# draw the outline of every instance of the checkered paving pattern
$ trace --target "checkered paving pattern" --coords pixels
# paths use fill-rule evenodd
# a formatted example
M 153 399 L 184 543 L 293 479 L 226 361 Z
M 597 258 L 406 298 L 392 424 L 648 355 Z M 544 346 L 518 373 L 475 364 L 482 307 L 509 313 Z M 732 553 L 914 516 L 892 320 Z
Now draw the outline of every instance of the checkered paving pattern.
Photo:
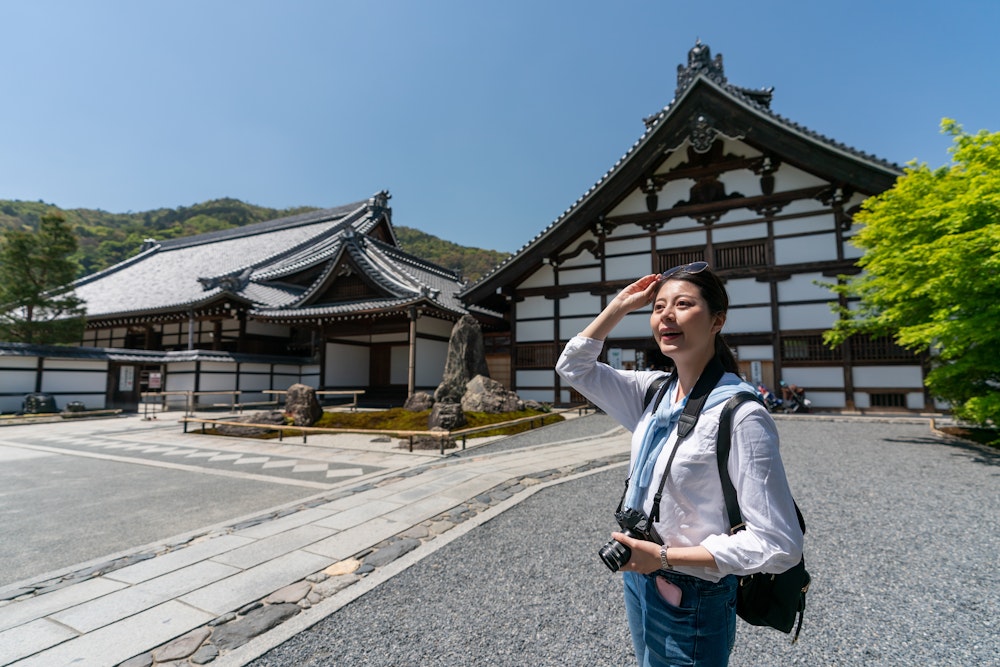
M 234 470 L 262 475 L 334 483 L 367 474 L 381 469 L 374 466 L 352 465 L 309 459 L 181 446 L 156 440 L 154 434 L 142 434 L 146 442 L 136 442 L 136 435 L 130 435 L 127 441 L 110 435 L 90 434 L 83 436 L 53 433 L 40 437 L 18 437 L 18 443 L 58 449 L 81 450 L 135 459 L 164 461 L 202 468 Z

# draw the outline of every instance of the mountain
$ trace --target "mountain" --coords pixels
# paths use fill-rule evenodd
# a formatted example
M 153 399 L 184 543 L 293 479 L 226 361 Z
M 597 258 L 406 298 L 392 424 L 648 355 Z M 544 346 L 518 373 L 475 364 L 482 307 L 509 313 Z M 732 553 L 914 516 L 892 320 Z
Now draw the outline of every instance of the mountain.
M 183 237 L 295 215 L 317 209 L 313 207 L 275 209 L 257 206 L 227 197 L 176 209 L 164 208 L 142 212 L 114 213 L 91 209 L 62 209 L 52 204 L 14 200 L 0 200 L 0 231 L 16 228 L 37 228 L 40 217 L 47 213 L 61 213 L 73 228 L 79 241 L 79 250 L 74 258 L 80 266 L 80 277 L 108 267 L 137 253 L 145 238 L 161 240 Z M 459 245 L 409 227 L 394 226 L 400 246 L 406 252 L 449 269 L 456 269 L 470 282 L 475 281 L 507 257 L 507 253 Z

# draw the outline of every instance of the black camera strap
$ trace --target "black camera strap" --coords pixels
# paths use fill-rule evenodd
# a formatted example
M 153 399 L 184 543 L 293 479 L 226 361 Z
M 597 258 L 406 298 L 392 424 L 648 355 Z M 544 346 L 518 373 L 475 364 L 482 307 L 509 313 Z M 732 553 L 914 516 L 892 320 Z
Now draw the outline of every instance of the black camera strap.
M 659 520 L 659 507 L 664 487 L 674 458 L 681 441 L 688 436 L 696 424 L 706 401 L 709 395 L 724 375 L 725 371 L 717 357 L 713 357 L 704 370 L 695 385 L 678 420 L 677 429 L 678 434 L 664 470 L 654 501 L 650 522 L 651 530 L 654 523 Z M 669 387 L 669 383 L 662 381 L 663 386 L 659 388 L 653 410 L 654 414 Z M 625 487 L 618 508 L 618 512 L 622 511 L 630 477 L 625 480 Z

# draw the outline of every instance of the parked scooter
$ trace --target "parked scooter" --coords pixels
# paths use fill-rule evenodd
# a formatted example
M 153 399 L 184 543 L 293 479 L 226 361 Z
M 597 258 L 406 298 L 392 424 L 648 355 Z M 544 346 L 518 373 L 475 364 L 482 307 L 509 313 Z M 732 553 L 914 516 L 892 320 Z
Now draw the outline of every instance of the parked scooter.
M 804 389 L 794 384 L 789 385 L 782 381 L 778 384 L 780 384 L 782 396 L 783 411 L 791 413 L 803 413 L 808 412 L 811 402 L 806 398 Z

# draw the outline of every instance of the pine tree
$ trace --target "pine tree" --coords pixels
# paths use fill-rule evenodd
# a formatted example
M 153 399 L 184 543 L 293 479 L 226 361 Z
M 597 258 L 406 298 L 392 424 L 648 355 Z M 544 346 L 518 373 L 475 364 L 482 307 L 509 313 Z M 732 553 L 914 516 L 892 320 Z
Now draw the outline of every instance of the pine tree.
M 70 256 L 77 250 L 77 240 L 62 215 L 49 214 L 41 216 L 37 231 L 9 230 L 0 240 L 0 341 L 39 344 L 77 343 L 80 339 L 85 325 L 83 302 L 73 294 L 71 284 L 79 269 Z

